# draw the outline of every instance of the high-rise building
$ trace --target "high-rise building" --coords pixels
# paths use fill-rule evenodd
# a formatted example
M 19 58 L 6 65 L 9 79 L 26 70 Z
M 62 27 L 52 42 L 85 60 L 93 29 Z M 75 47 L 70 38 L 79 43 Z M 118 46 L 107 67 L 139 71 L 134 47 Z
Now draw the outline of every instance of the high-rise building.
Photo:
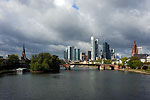
M 87 51 L 86 54 L 86 59 L 88 62 L 91 58 L 91 51 Z
M 75 59 L 74 56 L 75 58 L 74 52 L 75 54 L 74 50 L 74 46 L 68 46 L 67 50 L 65 50 L 67 51 L 63 53 L 67 53 L 67 59 L 70 60 L 74 60 Z
M 86 59 L 86 54 L 84 53 L 82 53 L 82 61 L 85 61 Z
M 83 60 L 82 57 L 82 52 L 80 50 L 80 60 L 82 61 Z
M 115 57 L 115 49 L 111 49 L 110 52 L 111 59 L 114 59 Z
M 98 46 L 98 58 L 101 59 L 103 58 L 103 46 L 104 45 L 100 44 Z
M 75 59 L 75 55 L 74 52 L 75 54 L 74 50 L 74 46 L 72 46 L 71 49 L 71 60 L 74 60 Z
M 132 48 L 132 52 L 131 56 L 134 56 L 134 54 L 138 54 L 138 49 L 136 43 L 136 42 L 135 40 Z
M 68 59 L 68 49 L 67 47 L 65 52 L 64 50 L 64 59 Z
M 95 42 L 95 60 L 97 56 L 98 58 L 98 52 L 99 54 L 98 49 L 98 39 L 96 39 Z
M 67 53 L 68 52 L 64 51 L 64 59 L 67 59 L 66 55 Z
M 76 61 L 76 47 L 74 50 L 74 59 L 72 60 Z
M 95 58 L 95 40 L 92 32 L 91 39 L 91 60 L 95 60 L 96 56 Z
M 76 49 L 76 60 L 80 60 L 80 49 Z
M 68 46 L 68 60 L 71 60 L 71 46 Z
M 74 60 L 76 61 L 80 60 L 80 49 L 74 49 Z
M 138 49 L 138 54 L 143 54 L 143 52 L 142 47 L 137 47 Z
M 103 58 L 110 59 L 111 59 L 110 55 L 110 51 L 109 44 L 106 42 L 104 42 L 103 45 Z
M 64 59 L 70 60 L 73 61 L 80 60 L 80 49 L 73 48 L 75 47 L 73 46 L 68 46 L 66 49 L 66 51 L 64 51 Z

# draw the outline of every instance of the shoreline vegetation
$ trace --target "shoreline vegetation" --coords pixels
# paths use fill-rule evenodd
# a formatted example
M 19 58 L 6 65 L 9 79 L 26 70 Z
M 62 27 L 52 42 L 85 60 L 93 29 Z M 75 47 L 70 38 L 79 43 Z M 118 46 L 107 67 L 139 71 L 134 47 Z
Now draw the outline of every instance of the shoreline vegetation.
M 140 69 L 119 69 L 119 71 L 124 71 L 125 73 L 125 71 L 138 73 L 143 74 L 150 75 L 150 71 L 148 71 Z
M 32 73 L 58 73 L 60 69 L 60 66 L 58 65 L 66 63 L 63 60 L 59 59 L 59 57 L 55 55 L 51 55 L 50 53 L 38 53 L 40 54 L 33 55 L 31 59 L 29 61 L 28 59 L 26 60 L 19 59 L 18 55 L 14 55 L 16 54 L 9 55 L 9 57 L 5 59 L 1 58 L 0 59 L 0 74 L 8 73 L 12 73 L 18 71 L 15 69 L 22 68 L 26 68 Z
M 60 68 L 59 64 L 60 66 L 60 62 L 61 63 L 59 58 L 57 57 L 59 56 L 54 55 L 50 55 L 50 53 L 41 53 L 37 55 L 33 55 L 31 59 L 30 68 L 31 73 L 47 73 L 51 72 L 51 73 L 55 72 L 59 72 Z

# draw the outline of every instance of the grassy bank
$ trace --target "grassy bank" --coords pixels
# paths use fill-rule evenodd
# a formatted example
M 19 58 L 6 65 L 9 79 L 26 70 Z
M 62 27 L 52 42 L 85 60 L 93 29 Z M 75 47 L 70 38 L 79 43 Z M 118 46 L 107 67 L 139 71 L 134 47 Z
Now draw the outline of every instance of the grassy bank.
M 144 74 L 150 75 L 150 70 L 146 70 L 138 69 L 119 69 L 119 71 L 126 71 L 139 73 Z

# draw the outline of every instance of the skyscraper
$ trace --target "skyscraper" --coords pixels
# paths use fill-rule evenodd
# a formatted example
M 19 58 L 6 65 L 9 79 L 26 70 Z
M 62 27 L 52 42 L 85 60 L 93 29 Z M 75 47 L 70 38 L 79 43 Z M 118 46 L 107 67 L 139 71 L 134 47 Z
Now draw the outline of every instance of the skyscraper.
M 67 58 L 66 56 L 66 58 L 69 60 L 75 60 L 75 55 L 74 46 L 68 46 L 68 47 L 64 53 L 67 53 L 66 54 Z M 64 54 L 64 55 L 65 55 L 65 54 Z
M 67 47 L 65 52 L 64 50 L 64 59 L 68 59 L 68 49 Z
M 80 49 L 75 48 L 74 51 L 74 59 L 72 60 L 76 61 L 80 60 Z
M 68 60 L 71 60 L 71 46 L 68 46 Z
M 107 59 L 111 59 L 110 55 L 110 51 L 109 44 L 106 42 L 104 42 L 103 45 L 103 57 Z
M 95 40 L 92 32 L 91 39 L 91 60 L 95 60 Z
M 75 49 L 75 60 L 80 60 L 80 49 Z
M 74 52 L 75 54 L 74 50 L 74 46 L 72 46 L 71 49 L 71 60 L 74 60 L 75 59 L 75 55 Z
M 98 49 L 98 39 L 96 39 L 95 42 L 95 58 L 98 57 L 98 52 L 99 54 Z
M 134 56 L 134 54 L 138 54 L 138 49 L 136 43 L 136 42 L 135 40 L 132 48 L 132 52 L 131 56 Z
M 86 54 L 86 59 L 88 62 L 91 58 L 91 51 L 87 51 Z
M 98 46 L 98 58 L 101 59 L 103 58 L 103 46 L 104 45 L 100 44 Z

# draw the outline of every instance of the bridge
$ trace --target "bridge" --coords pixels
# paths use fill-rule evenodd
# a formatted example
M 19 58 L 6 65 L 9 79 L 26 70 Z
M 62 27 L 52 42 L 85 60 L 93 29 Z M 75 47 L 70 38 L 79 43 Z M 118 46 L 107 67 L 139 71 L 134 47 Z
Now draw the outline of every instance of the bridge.
M 78 63 L 75 63 L 71 64 L 63 64 L 62 66 L 66 68 L 66 70 L 71 70 L 72 67 L 70 66 L 74 66 L 75 67 L 77 66 L 80 67 L 78 66 L 82 67 L 86 67 L 97 68 L 99 70 L 117 70 L 121 68 L 122 67 L 118 65 L 106 64 L 84 64 Z

